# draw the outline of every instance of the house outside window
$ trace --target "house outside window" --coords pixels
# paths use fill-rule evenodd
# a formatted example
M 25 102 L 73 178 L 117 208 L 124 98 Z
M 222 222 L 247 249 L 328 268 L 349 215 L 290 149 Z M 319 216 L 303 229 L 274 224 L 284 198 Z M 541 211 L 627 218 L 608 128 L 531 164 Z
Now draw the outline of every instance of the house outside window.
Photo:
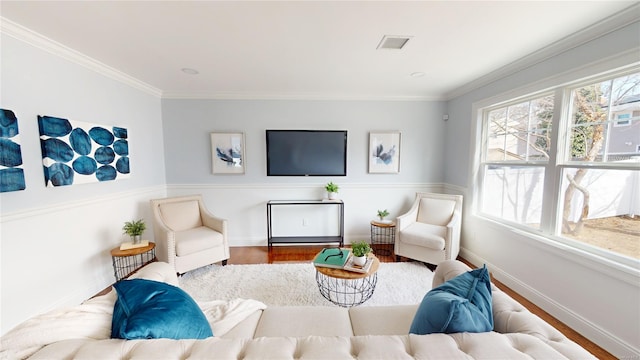
M 485 110 L 486 128 L 484 158 L 484 170 L 482 211 L 496 217 L 534 228 L 539 228 L 540 222 L 545 166 L 548 162 L 553 114 L 554 98 L 553 94 L 548 94 Z
M 479 172 L 480 192 L 478 211 L 482 216 L 595 253 L 618 259 L 625 258 L 640 259 L 640 129 L 640 73 L 636 68 L 635 72 L 618 74 L 592 81 L 554 89 L 546 93 L 535 94 L 482 109 L 483 126 L 481 159 Z

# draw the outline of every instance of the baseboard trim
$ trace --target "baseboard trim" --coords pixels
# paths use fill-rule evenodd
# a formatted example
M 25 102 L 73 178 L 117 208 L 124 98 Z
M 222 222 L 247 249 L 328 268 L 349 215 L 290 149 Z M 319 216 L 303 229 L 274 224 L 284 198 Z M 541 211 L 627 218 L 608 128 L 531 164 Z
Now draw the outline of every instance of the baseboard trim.
M 549 314 L 570 327 L 591 341 L 614 355 L 619 354 L 634 354 L 626 357 L 617 357 L 623 359 L 627 358 L 629 359 L 640 358 L 640 350 L 628 343 L 608 332 L 598 327 L 593 323 L 564 306 L 536 290 L 487 260 L 462 247 L 460 251 L 460 256 L 476 266 L 480 266 L 485 263 L 495 279 L 499 281 L 512 290 L 521 295 Z

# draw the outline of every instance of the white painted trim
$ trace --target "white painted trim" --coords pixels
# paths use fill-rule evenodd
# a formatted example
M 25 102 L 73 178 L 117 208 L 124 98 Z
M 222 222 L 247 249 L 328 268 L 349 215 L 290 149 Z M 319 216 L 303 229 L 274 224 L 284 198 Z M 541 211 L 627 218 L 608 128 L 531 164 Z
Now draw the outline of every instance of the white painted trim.
M 517 293 L 538 306 L 559 320 L 566 323 L 573 329 L 579 333 L 595 342 L 610 352 L 615 353 L 635 354 L 640 357 L 640 349 L 635 348 L 634 346 L 606 331 L 559 303 L 541 293 L 479 256 L 465 248 L 461 248 L 460 256 L 476 266 L 486 264 L 493 276 L 499 281 Z
M 112 79 L 159 98 L 162 94 L 161 90 L 132 77 L 118 70 L 66 46 L 3 17 L 0 17 L 0 33 L 5 34 L 31 45 L 35 47 L 89 69 L 106 77 Z
M 593 79 L 604 74 L 609 74 L 624 71 L 639 65 L 640 61 L 638 55 L 640 47 L 632 47 L 623 52 L 602 58 L 594 62 L 560 73 L 539 80 L 481 100 L 472 103 L 474 114 L 480 109 L 498 105 L 504 102 L 511 101 L 515 101 L 519 98 L 528 97 L 557 88 L 580 82 L 583 78 L 589 78 Z
M 519 229 L 482 216 L 473 215 L 475 225 L 482 222 L 482 226 L 488 226 L 502 232 L 517 234 L 519 238 L 524 239 L 528 245 L 532 245 L 541 250 L 601 273 L 631 285 L 638 286 L 638 281 L 640 278 L 640 261 L 635 260 L 635 267 L 631 264 L 625 264 L 581 249 L 575 246 L 568 245 L 560 241 L 552 239 L 542 235 L 537 235 L 528 231 Z
M 36 216 L 41 216 L 60 212 L 69 209 L 93 205 L 130 197 L 138 196 L 144 194 L 160 193 L 165 194 L 166 190 L 165 186 L 154 186 L 156 187 L 140 188 L 128 191 L 74 201 L 59 203 L 35 208 L 31 208 L 26 210 L 0 214 L 0 224 Z
M 167 185 L 167 190 L 212 189 L 291 189 L 324 188 L 326 182 L 320 183 L 284 183 L 268 184 L 264 183 L 232 184 L 227 183 L 221 184 L 173 184 Z M 443 183 L 347 183 L 343 184 L 339 184 L 341 191 L 345 189 L 379 189 L 383 188 L 392 189 L 431 189 L 428 191 L 443 191 L 447 185 Z
M 405 95 L 383 95 L 361 94 L 317 94 L 285 93 L 280 94 L 272 93 L 236 93 L 228 92 L 206 93 L 197 94 L 191 93 L 165 92 L 161 95 L 163 99 L 191 99 L 214 100 L 300 100 L 323 101 L 442 101 L 447 100 L 442 96 L 427 96 Z
M 0 32 L 8 35 L 35 47 L 89 69 L 107 77 L 159 98 L 168 99 L 241 100 L 306 100 L 329 101 L 444 101 L 442 96 L 390 95 L 356 94 L 311 94 L 293 93 L 287 94 L 265 93 L 245 93 L 225 92 L 196 94 L 192 93 L 165 92 L 112 67 L 53 40 L 3 17 L 0 17 Z
M 0 17 L 0 32 L 30 44 L 38 48 L 78 64 L 110 78 L 157 97 L 168 99 L 202 99 L 241 100 L 292 100 L 363 101 L 447 101 L 479 88 L 495 81 L 506 77 L 588 42 L 605 35 L 638 20 L 637 14 L 640 9 L 640 4 L 635 4 L 620 12 L 567 37 L 466 84 L 448 93 L 437 96 L 426 96 L 404 95 L 385 96 L 368 94 L 278 94 L 264 93 L 240 93 L 226 92 L 198 94 L 171 92 L 165 92 L 66 46 L 3 17 Z
M 458 88 L 446 94 L 443 98 L 450 100 L 509 76 L 570 50 L 588 42 L 592 41 L 632 23 L 639 21 L 640 4 L 637 3 L 611 16 L 578 32 L 570 35 L 537 51 L 485 75 Z

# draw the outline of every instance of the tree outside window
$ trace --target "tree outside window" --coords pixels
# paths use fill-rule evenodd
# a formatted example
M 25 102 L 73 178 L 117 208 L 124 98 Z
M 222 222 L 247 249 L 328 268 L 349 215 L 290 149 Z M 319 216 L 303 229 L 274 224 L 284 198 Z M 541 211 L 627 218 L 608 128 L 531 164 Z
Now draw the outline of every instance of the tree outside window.
M 484 126 L 481 177 L 481 195 L 480 212 L 486 215 L 540 231 L 551 237 L 557 236 L 578 241 L 590 248 L 595 247 L 640 260 L 640 73 L 634 73 L 567 89 L 555 89 L 555 94 L 540 95 L 483 110 Z M 557 112 L 567 118 L 553 119 L 554 109 L 561 109 Z M 549 156 L 553 148 L 559 148 L 558 157 Z M 542 217 L 543 211 L 552 211 L 555 216 L 546 217 Z M 559 128 L 558 134 L 553 133 L 554 126 Z M 556 184 L 545 190 L 545 184 Z M 569 104 L 565 109 L 562 104 Z

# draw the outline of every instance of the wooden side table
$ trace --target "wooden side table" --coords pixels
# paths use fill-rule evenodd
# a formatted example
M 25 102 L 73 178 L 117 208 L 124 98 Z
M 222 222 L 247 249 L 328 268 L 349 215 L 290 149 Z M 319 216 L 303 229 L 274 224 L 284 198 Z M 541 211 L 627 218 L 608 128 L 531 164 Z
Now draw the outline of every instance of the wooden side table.
M 377 281 L 377 272 L 379 265 L 379 259 L 370 253 L 368 256 L 373 258 L 373 262 L 368 273 L 361 273 L 338 269 L 316 266 L 316 280 L 320 292 L 326 299 L 335 304 L 342 307 L 348 307 L 360 305 L 369 299 L 373 294 Z
M 113 262 L 114 274 L 117 282 L 127 277 L 145 265 L 156 260 L 155 249 L 155 243 L 149 242 L 148 246 L 124 250 L 120 250 L 120 246 L 111 250 L 112 262 Z
M 370 224 L 371 224 L 371 241 L 372 247 L 380 247 L 375 251 L 381 255 L 391 255 L 391 250 L 395 242 L 395 236 L 396 224 L 393 222 L 381 222 L 373 220 Z

